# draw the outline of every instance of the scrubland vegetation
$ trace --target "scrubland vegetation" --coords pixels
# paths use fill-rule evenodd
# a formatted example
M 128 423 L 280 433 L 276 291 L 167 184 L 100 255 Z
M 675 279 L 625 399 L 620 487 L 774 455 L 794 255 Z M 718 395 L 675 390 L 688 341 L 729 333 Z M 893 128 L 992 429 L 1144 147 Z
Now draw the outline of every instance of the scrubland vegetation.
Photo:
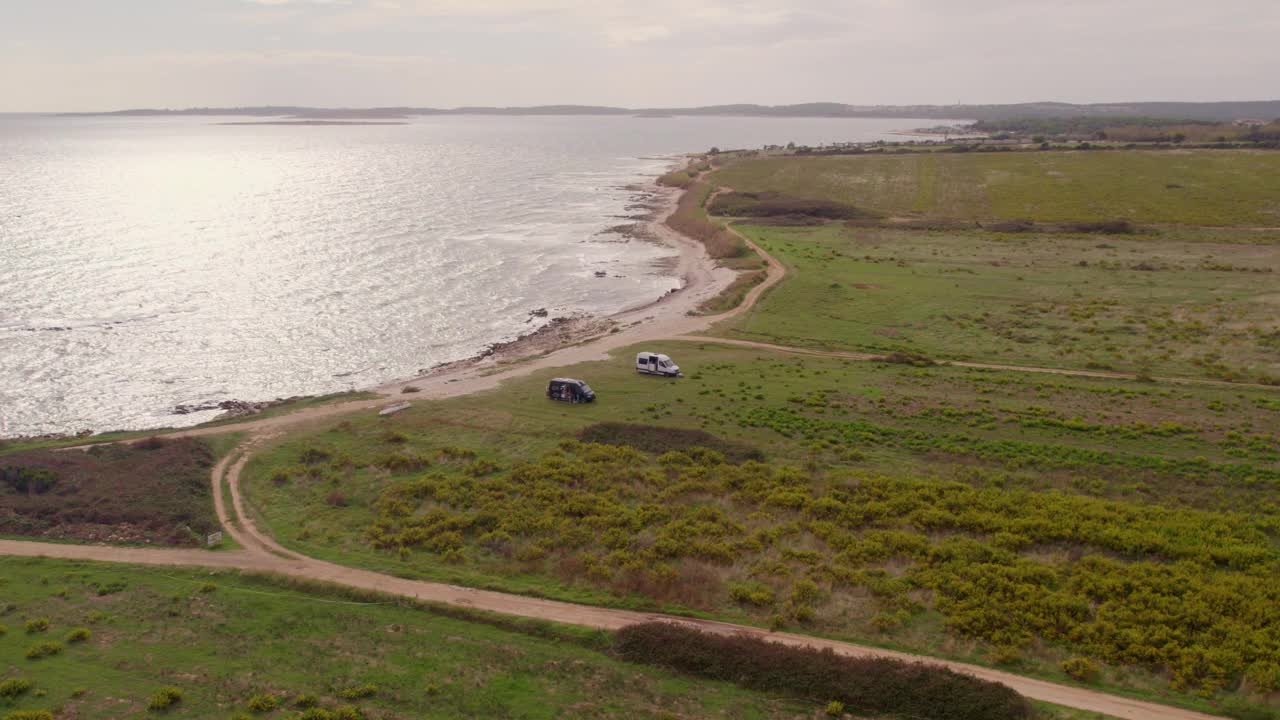
M 611 360 L 534 373 L 486 393 L 416 405 L 387 418 L 363 413 L 285 437 L 253 455 L 242 478 L 252 514 L 283 544 L 318 558 L 414 577 L 592 603 L 661 610 L 891 646 L 1258 719 L 1280 712 L 1280 367 L 1275 276 L 1280 270 L 1280 155 L 1252 152 L 1058 152 L 748 159 L 718 155 L 662 179 L 687 191 L 672 222 L 745 276 L 723 303 L 745 293 L 760 261 L 705 208 L 738 218 L 740 230 L 788 266 L 788 277 L 754 308 L 712 332 L 784 345 L 882 353 L 882 362 L 821 357 L 677 340 L 619 349 Z M 467 624 L 368 596 L 322 594 L 312 613 L 289 612 L 309 589 L 234 575 L 162 577 L 158 572 L 8 561 L 1 585 L 0 650 L 15 669 L 0 677 L 0 700 L 26 711 L 72 707 L 79 717 L 112 717 L 162 699 L 185 717 L 441 717 L 491 715 L 534 717 L 828 716 L 1025 717 L 1031 711 L 1001 689 L 910 666 L 854 661 L 666 627 L 630 628 L 612 645 L 598 634 Z M 33 461 L 4 476 L 11 497 L 40 498 L 68 477 Z M 587 378 L 601 398 L 585 407 L 548 402 L 543 391 L 552 374 Z M 673 381 L 637 375 L 628 360 L 640 349 L 671 353 L 688 377 Z M 1126 377 L 1085 377 L 948 365 L 948 360 L 1120 372 Z M 664 666 L 719 683 L 697 684 L 615 658 Z M 140 643 L 163 671 L 141 672 Z M 1218 384 L 1173 384 L 1163 375 L 1213 380 Z
M 721 636 L 664 623 L 649 623 L 625 628 L 619 632 L 616 645 L 620 656 L 641 662 L 662 665 L 712 679 L 732 681 L 745 686 L 810 699 L 830 698 L 825 713 L 838 717 L 846 712 L 871 716 L 883 715 L 936 718 L 940 720 L 981 720 L 999 718 L 1015 720 L 1033 715 L 1026 701 L 1006 687 L 945 670 L 888 659 L 851 658 L 814 650 L 796 648 L 750 638 Z
M 375 548 L 430 551 L 451 562 L 466 562 L 468 553 L 491 554 L 523 564 L 530 570 L 585 578 L 594 585 L 710 610 L 733 601 L 770 622 L 841 626 L 854 589 L 871 592 L 869 624 L 887 631 L 930 609 L 959 634 L 985 640 L 1012 657 L 1039 638 L 1117 665 L 1144 665 L 1169 671 L 1175 686 L 1219 689 L 1242 674 L 1262 690 L 1280 689 L 1280 618 L 1268 612 L 1280 604 L 1280 588 L 1274 581 L 1280 558 L 1269 536 L 1280 524 L 1228 514 L 1143 508 L 1101 499 L 980 489 L 956 482 L 901 479 L 856 472 L 827 474 L 761 463 L 730 465 L 717 453 L 695 449 L 647 458 L 636 450 L 567 442 L 557 451 L 498 475 L 464 468 L 462 475 L 430 474 L 390 485 L 375 502 L 376 517 L 366 534 Z
M 758 351 L 665 343 L 690 376 L 676 383 L 636 376 L 624 362 L 592 363 L 572 370 L 609 394 L 594 406 L 569 410 L 540 401 L 541 376 L 511 383 L 500 392 L 413 408 L 389 423 L 358 418 L 264 452 L 248 467 L 250 496 L 275 535 L 307 553 L 404 574 L 583 601 L 669 609 L 857 639 L 1153 692 L 1257 694 L 1269 685 L 1280 650 L 1275 617 L 1280 449 L 1271 430 L 1280 422 L 1280 397 L 1270 390 L 1163 386 L 1150 383 L 796 357 Z M 332 492 L 342 492 L 346 505 L 325 503 Z
M 209 473 L 215 459 L 215 448 L 202 440 L 153 438 L 130 445 L 99 445 L 84 451 L 28 450 L 0 456 L 0 534 L 72 540 L 186 545 L 199 544 L 206 533 L 218 529 L 209 488 Z
M 413 408 L 390 422 L 357 418 L 259 454 L 247 469 L 250 494 L 264 522 L 281 540 L 311 554 L 409 575 L 591 602 L 664 609 L 891 645 L 1184 701 L 1206 696 L 1240 717 L 1267 716 L 1266 701 L 1280 689 L 1280 404 L 1274 300 L 1280 156 L 1251 152 L 1029 153 L 742 159 L 690 178 L 681 219 L 718 229 L 703 211 L 716 186 L 713 211 L 756 220 L 739 228 L 789 267 L 788 278 L 756 307 L 716 332 L 785 345 L 878 352 L 904 361 L 875 363 L 668 342 L 689 377 L 674 384 L 636 376 L 622 360 L 556 371 L 589 378 L 602 402 L 569 410 L 542 402 L 543 375 L 506 384 L 500 392 Z M 1133 380 L 1058 376 L 937 365 L 933 358 L 1129 373 Z M 1164 374 L 1226 381 L 1222 386 L 1161 384 Z

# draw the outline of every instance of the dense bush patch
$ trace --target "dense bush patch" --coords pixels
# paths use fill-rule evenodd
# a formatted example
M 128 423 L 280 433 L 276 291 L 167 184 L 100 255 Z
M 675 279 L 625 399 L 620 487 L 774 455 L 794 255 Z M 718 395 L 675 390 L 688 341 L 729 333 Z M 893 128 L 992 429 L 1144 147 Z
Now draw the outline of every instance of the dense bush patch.
M 269 694 L 260 694 L 252 696 L 247 703 L 248 709 L 255 713 L 267 713 L 276 709 L 280 705 L 280 700 L 276 696 Z
M 1221 689 L 1247 675 L 1257 687 L 1265 687 L 1280 656 L 1280 584 L 1273 582 L 1280 568 L 1272 524 L 1245 515 L 1141 506 L 1085 496 L 980 488 L 958 482 L 893 478 L 862 472 L 823 473 L 755 462 L 729 465 L 721 454 L 698 447 L 653 458 L 631 448 L 567 441 L 555 453 L 482 478 L 431 473 L 389 485 L 375 503 L 376 518 L 367 535 L 381 549 L 422 548 L 454 562 L 495 558 L 601 588 L 712 608 L 734 603 L 744 610 L 789 622 L 823 623 L 826 605 L 856 588 L 868 590 L 880 612 L 869 623 L 882 631 L 905 624 L 927 607 L 940 613 L 951 632 L 980 639 L 1012 658 L 1039 638 L 1115 665 L 1136 665 L 1169 672 L 1175 687 Z
M 32 450 L 4 456 L 0 477 L 0 533 L 61 537 L 95 541 L 161 542 L 186 545 L 195 544 L 200 536 L 217 528 L 207 476 L 214 460 L 210 447 L 197 439 L 164 440 L 154 439 L 135 445 L 99 445 L 86 452 L 59 452 L 51 450 Z
M 722 636 L 668 623 L 655 622 L 625 627 L 617 633 L 615 647 L 620 656 L 634 662 L 658 665 L 698 676 L 735 683 L 751 689 L 787 694 L 815 702 L 841 705 L 840 710 L 863 714 L 885 714 L 932 720 L 1011 720 L 1032 716 L 1027 702 L 1010 688 L 942 668 L 884 658 L 854 658 L 806 648 L 798 648 L 744 636 Z
M 795 217 L 812 218 L 823 220 L 845 220 L 880 217 L 881 214 L 830 200 L 798 198 L 771 191 L 757 192 L 727 192 L 718 194 L 708 209 L 711 213 L 722 216 L 761 218 Z
M 31 690 L 33 684 L 30 680 L 23 678 L 10 678 L 0 682 L 0 699 L 9 700 L 13 700 Z
M 154 693 L 150 699 L 148 705 L 148 709 L 154 711 L 163 711 L 168 709 L 181 702 L 183 698 L 183 694 L 180 688 L 170 686 L 162 688 Z
M 3 716 L 3 720 L 55 720 L 53 715 L 50 711 L 36 710 L 20 710 L 8 713 Z
M 30 660 L 37 660 L 57 655 L 61 653 L 64 649 L 62 644 L 54 641 L 47 641 L 34 644 L 28 647 L 25 653 L 25 657 Z

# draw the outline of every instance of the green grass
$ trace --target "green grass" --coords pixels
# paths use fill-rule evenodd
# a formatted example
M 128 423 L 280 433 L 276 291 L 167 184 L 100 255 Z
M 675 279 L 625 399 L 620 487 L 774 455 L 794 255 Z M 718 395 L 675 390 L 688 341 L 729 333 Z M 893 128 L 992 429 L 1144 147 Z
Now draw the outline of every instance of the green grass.
M 742 191 L 777 191 L 796 197 L 831 200 L 866 209 L 900 215 L 979 220 L 1023 218 L 1049 222 L 1102 220 L 1122 217 L 1144 224 L 1280 226 L 1280 152 L 1192 150 L 1188 151 L 1138 151 L 928 154 L 761 159 L 740 161 L 714 173 L 712 182 Z
M 1273 245 L 1212 243 L 1170 238 L 1031 236 L 968 232 L 920 232 L 833 226 L 796 228 L 748 226 L 738 228 L 788 267 L 788 276 L 752 310 L 716 328 L 718 334 L 779 344 L 876 352 L 911 351 L 942 359 L 1203 377 L 1249 382 L 1280 382 L 1280 251 Z
M 58 717 L 99 718 L 142 717 L 148 700 L 164 687 L 178 687 L 183 697 L 168 716 L 223 719 L 244 711 L 254 695 L 274 695 L 286 708 L 299 695 L 314 695 L 323 707 L 355 704 L 371 719 L 485 717 L 535 718 L 660 717 L 796 718 L 811 716 L 813 708 L 745 691 L 723 683 L 695 681 L 667 672 L 619 662 L 598 651 L 600 636 L 532 624 L 522 633 L 520 623 L 473 622 L 416 608 L 411 603 L 316 589 L 305 593 L 294 583 L 225 572 L 155 569 L 48 560 L 0 558 L 0 620 L 12 628 L 0 638 L 0 679 L 16 677 L 31 679 L 34 687 L 11 703 L 0 702 L 0 714 L 22 709 L 53 710 Z M 32 639 L 12 627 L 34 613 L 51 620 L 50 638 L 82 625 L 92 629 L 91 639 L 68 646 L 57 656 L 32 661 L 22 657 Z M 366 693 L 349 691 L 367 685 L 376 689 L 369 697 L 343 698 Z M 293 717 L 284 709 L 262 717 Z M 117 588 L 103 596 L 94 587 Z
M 471 460 L 441 459 L 440 450 L 450 445 L 474 450 L 502 476 L 515 464 L 538 457 L 593 422 L 618 421 L 700 429 L 763 449 L 770 461 L 818 472 L 947 479 L 995 493 L 1068 493 L 1136 504 L 1242 513 L 1239 524 L 1259 523 L 1273 535 L 1279 507 L 1273 489 L 1280 478 L 1280 448 L 1266 431 L 1280 422 L 1280 393 L 1264 390 L 1164 386 L 1132 381 L 1056 377 L 944 367 L 925 368 L 799 356 L 685 342 L 667 342 L 656 348 L 674 355 L 689 377 L 672 382 L 636 375 L 625 360 L 636 348 L 620 350 L 613 360 L 551 371 L 508 382 L 498 391 L 416 406 L 391 418 L 352 417 L 323 430 L 293 437 L 256 455 L 246 471 L 247 495 L 266 527 L 286 545 L 318 557 L 406 576 L 614 606 L 658 608 L 764 624 L 766 616 L 727 601 L 727 595 L 708 603 L 705 597 L 654 594 L 641 587 L 587 581 L 579 565 L 517 562 L 470 548 L 458 559 L 416 546 L 404 555 L 372 546 L 369 533 L 384 491 L 411 478 L 439 473 L 464 483 Z M 993 646 L 953 634 L 931 610 L 894 629 L 879 630 L 875 597 L 840 592 L 809 631 L 979 662 L 991 662 Z M 585 377 L 601 396 L 593 406 L 569 406 L 547 401 L 541 392 L 551 374 Z M 1141 671 L 1113 670 L 1105 684 L 1156 693 L 1166 682 Z M 1058 676 L 1061 651 L 1044 648 L 1023 658 L 1022 671 Z M 426 457 L 432 465 L 424 470 L 390 472 L 377 466 L 392 454 Z M 713 494 L 666 501 L 673 508 L 728 501 Z M 331 457 L 312 467 L 298 462 L 307 447 L 323 448 Z M 713 576 L 741 583 L 749 561 Z M 289 478 L 278 487 L 270 478 L 283 470 Z M 343 496 L 341 506 L 327 501 L 335 491 Z M 1051 548 L 1045 562 L 1061 562 Z

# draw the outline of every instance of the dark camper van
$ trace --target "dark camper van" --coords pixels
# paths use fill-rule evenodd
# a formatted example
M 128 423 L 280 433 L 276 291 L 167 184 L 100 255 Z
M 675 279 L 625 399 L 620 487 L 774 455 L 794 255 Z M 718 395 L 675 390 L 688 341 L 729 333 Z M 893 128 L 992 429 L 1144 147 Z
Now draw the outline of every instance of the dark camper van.
M 547 392 L 548 398 L 559 401 L 575 403 L 586 403 L 593 402 L 596 396 L 593 390 L 584 382 L 580 380 L 567 378 L 555 378 L 550 381 Z

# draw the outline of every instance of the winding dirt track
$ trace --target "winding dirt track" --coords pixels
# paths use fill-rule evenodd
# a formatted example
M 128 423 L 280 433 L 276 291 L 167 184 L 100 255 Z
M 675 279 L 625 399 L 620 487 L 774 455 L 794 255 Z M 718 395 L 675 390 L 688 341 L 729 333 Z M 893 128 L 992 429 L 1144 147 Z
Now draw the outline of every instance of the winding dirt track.
M 241 546 L 240 550 L 217 552 L 198 550 L 109 547 L 0 540 L 0 555 L 59 558 L 150 565 L 232 568 L 329 582 L 437 603 L 608 630 L 651 620 L 679 623 L 722 634 L 745 634 L 796 646 L 827 648 L 848 656 L 884 656 L 942 666 L 1007 685 L 1029 698 L 1130 720 L 1213 720 L 1214 716 L 1016 675 L 988 668 L 836 641 L 713 621 L 584 605 L 401 578 L 313 559 L 283 547 L 256 526 L 245 506 L 240 486 L 241 471 L 256 448 L 283 433 L 348 413 L 369 412 L 388 404 L 387 398 L 315 406 L 285 415 L 177 432 L 172 436 L 198 436 L 246 431 L 250 437 L 213 468 L 212 487 L 217 514 L 228 534 Z M 749 240 L 742 237 L 768 264 L 767 280 L 753 288 L 740 306 L 720 316 L 692 316 L 686 312 L 723 288 L 729 278 L 716 273 L 700 247 L 668 230 L 662 234 L 677 244 L 684 260 L 694 259 L 703 267 L 686 270 L 686 289 L 655 304 L 618 317 L 623 330 L 507 368 L 471 367 L 378 388 L 388 396 L 397 396 L 403 386 L 411 383 L 421 390 L 414 398 L 439 399 L 495 388 L 504 380 L 539 370 L 606 358 L 611 350 L 643 341 L 676 338 L 804 354 L 874 360 L 880 356 L 857 353 L 835 353 L 695 335 L 713 324 L 747 311 L 786 274 L 783 265 Z M 1102 377 L 1128 376 L 1094 372 L 952 363 L 963 366 Z M 229 508 L 224 499 L 224 482 L 232 502 Z

